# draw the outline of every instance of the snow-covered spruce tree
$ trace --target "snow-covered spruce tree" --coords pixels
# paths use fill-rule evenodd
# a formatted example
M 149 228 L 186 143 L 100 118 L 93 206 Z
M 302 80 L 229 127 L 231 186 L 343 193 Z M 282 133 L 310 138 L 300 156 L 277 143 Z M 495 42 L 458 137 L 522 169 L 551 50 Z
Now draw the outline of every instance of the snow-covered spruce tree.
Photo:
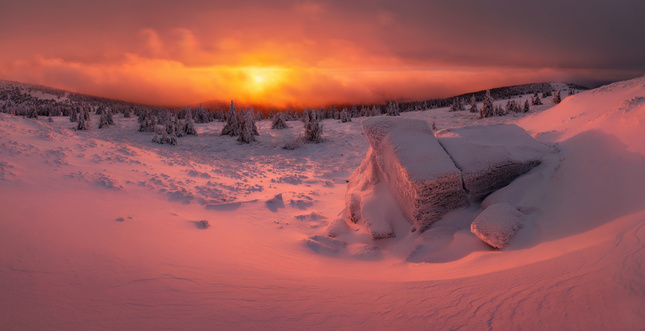
M 167 139 L 167 135 L 166 131 L 160 128 L 156 128 L 155 133 L 151 141 L 160 144 L 164 144 L 166 137 Z
M 256 140 L 254 132 L 255 120 L 254 115 L 252 110 L 245 110 L 242 115 L 241 128 L 240 133 L 237 140 L 239 142 L 248 144 Z M 257 127 L 256 130 L 257 132 Z
M 541 105 L 543 104 L 538 94 L 538 92 L 535 92 L 532 98 L 532 105 Z
M 172 115 L 171 119 L 173 127 L 174 130 L 177 137 L 182 137 L 186 134 L 185 133 L 183 129 L 183 125 L 179 120 L 179 113 L 177 112 L 173 112 Z
M 106 110 L 103 108 L 100 114 L 99 127 L 99 129 L 105 128 L 109 127 L 108 118 Z
M 450 112 L 454 112 L 459 110 L 459 106 L 457 98 L 455 98 L 454 100 L 453 98 L 453 103 L 451 105 L 449 109 Z
M 240 129 L 240 117 L 235 105 L 233 101 L 231 101 L 231 105 L 228 114 L 226 123 L 222 129 L 221 135 L 238 136 Z
M 469 112 L 473 113 L 477 113 L 480 111 L 477 109 L 477 105 L 475 95 L 473 95 L 471 96 Z
M 486 90 L 486 91 L 482 107 L 480 111 L 480 118 L 490 117 L 493 116 L 494 112 L 493 105 L 493 100 L 490 93 L 490 90 Z
M 184 121 L 182 128 L 183 133 L 186 135 L 197 135 L 197 133 L 194 127 L 194 122 L 190 108 L 188 108 L 185 120 Z
M 284 114 L 282 111 L 278 112 L 279 113 L 274 114 L 271 126 L 271 129 L 283 129 L 288 128 Z
M 398 104 L 391 101 L 389 101 L 387 108 L 387 115 L 390 116 L 400 116 Z
M 511 100 L 508 100 L 506 105 L 505 107 L 504 114 L 508 114 L 512 112 L 514 112 L 514 100 L 512 103 Z
M 528 99 L 526 100 L 525 101 L 523 111 L 525 113 L 529 112 L 529 103 Z
M 377 116 L 381 115 L 381 111 L 380 108 L 379 108 L 375 105 L 373 105 L 372 110 L 372 116 Z
M 77 107 L 71 107 L 71 111 L 69 120 L 71 121 L 69 122 L 77 122 L 78 120 L 78 114 Z
M 305 124 L 305 140 L 312 142 L 319 143 L 323 141 L 322 137 L 323 127 L 322 123 L 319 122 L 315 108 L 310 111 L 312 112 L 307 115 L 308 119 Z
M 561 97 L 560 90 L 558 90 L 557 93 L 554 93 L 553 98 L 554 105 L 555 104 L 559 104 L 561 101 Z
M 80 115 L 79 113 L 78 121 L 77 130 L 89 130 L 90 128 L 89 110 L 85 109 L 82 109 Z
M 343 109 L 340 114 L 340 121 L 341 123 L 345 123 L 349 121 L 348 116 L 349 118 L 349 115 L 347 111 L 347 108 L 343 108 Z
M 165 134 L 163 138 L 164 138 L 164 143 L 172 145 L 177 145 L 177 139 L 176 124 L 173 118 L 168 118 L 166 122 L 166 127 L 164 131 Z
M 107 115 L 106 113 L 107 121 L 108 125 L 114 125 L 113 114 L 113 113 L 111 108 L 107 108 Z
M 305 125 L 306 127 L 308 120 L 309 122 L 310 116 L 309 112 L 307 108 L 306 107 L 303 111 L 301 120 L 305 123 Z
M 251 125 L 252 134 L 256 136 L 259 136 L 259 132 L 256 123 L 256 119 L 257 121 L 258 117 L 256 113 L 253 109 L 253 107 L 250 107 L 250 109 L 247 109 L 247 113 L 250 113 L 250 115 L 248 115 L 247 120 L 248 122 L 250 119 Z M 242 128 L 241 126 L 240 131 Z

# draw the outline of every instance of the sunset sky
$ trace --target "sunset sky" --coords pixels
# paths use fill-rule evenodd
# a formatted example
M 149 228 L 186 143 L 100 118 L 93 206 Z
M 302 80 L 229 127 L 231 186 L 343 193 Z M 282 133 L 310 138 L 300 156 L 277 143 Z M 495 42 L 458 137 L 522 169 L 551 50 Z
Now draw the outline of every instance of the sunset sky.
M 645 74 L 645 0 L 624 1 L 486 1 L 474 0 L 452 1 L 257 1 L 192 0 L 186 1 L 150 1 L 24 0 L 4 2 L 0 6 L 0 78 L 52 86 L 90 94 L 152 104 L 181 105 L 213 100 L 226 100 L 282 106 L 292 105 L 313 106 L 329 103 L 369 103 L 392 99 L 415 99 L 441 97 L 497 86 L 545 81 L 568 81 L 590 86 Z

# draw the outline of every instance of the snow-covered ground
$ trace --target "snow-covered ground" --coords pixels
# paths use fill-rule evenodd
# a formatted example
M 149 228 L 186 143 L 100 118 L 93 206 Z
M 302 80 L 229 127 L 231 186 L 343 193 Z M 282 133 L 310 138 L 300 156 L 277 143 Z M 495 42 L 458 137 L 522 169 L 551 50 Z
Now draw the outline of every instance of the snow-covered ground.
M 117 125 L 97 130 L 98 118 L 93 116 L 92 131 L 75 131 L 67 117 L 28 119 L 0 114 L 0 329 L 338 329 L 573 329 L 642 330 L 645 326 L 645 283 L 643 266 L 645 239 L 645 83 L 644 77 L 571 96 L 554 108 L 550 98 L 527 114 L 481 119 L 467 112 L 448 112 L 446 108 L 406 113 L 402 117 L 423 119 L 441 129 L 477 124 L 515 123 L 560 152 L 548 156 L 541 165 L 480 203 L 452 212 L 422 234 L 409 232 L 411 226 L 402 220 L 395 230 L 397 237 L 373 241 L 362 227 L 352 225 L 349 234 L 338 240 L 327 237 L 329 227 L 344 215 L 346 182 L 364 158 L 369 146 L 357 119 L 349 123 L 324 120 L 324 144 L 304 144 L 293 151 L 281 148 L 302 133 L 302 122 L 289 122 L 289 130 L 270 130 L 270 121 L 259 122 L 259 140 L 249 146 L 219 135 L 223 123 L 196 124 L 199 136 L 182 137 L 177 146 L 153 144 L 151 133 L 138 133 L 136 118 L 115 118 Z M 493 250 L 470 232 L 470 224 L 485 206 L 499 202 L 508 203 L 524 214 L 524 226 L 504 250 Z M 211 226 L 205 229 L 200 222 L 206 219 Z

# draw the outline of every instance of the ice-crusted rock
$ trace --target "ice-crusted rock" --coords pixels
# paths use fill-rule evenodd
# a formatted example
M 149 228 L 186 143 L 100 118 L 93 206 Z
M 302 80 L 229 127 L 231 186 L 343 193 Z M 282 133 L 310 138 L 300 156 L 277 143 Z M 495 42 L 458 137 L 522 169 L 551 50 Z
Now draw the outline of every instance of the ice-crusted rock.
M 473 126 L 442 130 L 436 133 L 439 142 L 450 156 L 462 173 L 464 186 L 470 198 L 476 200 L 481 200 L 491 193 L 509 184 L 516 178 L 526 173 L 539 164 L 543 156 L 552 152 L 551 148 L 533 139 L 526 131 L 514 124 L 501 124 L 485 126 Z
M 480 213 L 471 225 L 471 232 L 483 241 L 495 248 L 501 249 L 507 246 L 509 242 L 523 226 L 521 222 L 522 213 L 507 203 L 498 203 L 490 206 Z
M 364 174 L 361 185 L 369 184 L 375 173 L 382 175 L 392 195 L 396 200 L 406 218 L 413 224 L 414 228 L 422 231 L 439 220 L 447 211 L 468 205 L 466 193 L 463 188 L 460 172 L 435 137 L 427 123 L 421 120 L 387 117 L 375 117 L 362 120 L 362 127 L 371 147 L 371 151 L 361 166 Z M 356 207 L 352 208 L 352 198 L 350 194 L 348 206 L 352 217 L 356 217 Z

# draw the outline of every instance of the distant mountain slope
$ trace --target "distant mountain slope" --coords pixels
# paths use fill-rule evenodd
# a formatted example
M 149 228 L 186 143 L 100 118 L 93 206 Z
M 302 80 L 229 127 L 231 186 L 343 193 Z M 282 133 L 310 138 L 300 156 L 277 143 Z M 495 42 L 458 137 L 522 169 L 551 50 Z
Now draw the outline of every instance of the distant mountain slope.
M 45 86 L 4 80 L 0 80 L 0 106 L 3 110 L 10 106 L 19 107 L 41 107 L 54 106 L 91 105 L 95 106 L 102 105 L 106 106 L 111 105 L 129 105 L 134 106 L 139 104 L 124 101 L 106 98 L 68 91 L 61 89 Z

